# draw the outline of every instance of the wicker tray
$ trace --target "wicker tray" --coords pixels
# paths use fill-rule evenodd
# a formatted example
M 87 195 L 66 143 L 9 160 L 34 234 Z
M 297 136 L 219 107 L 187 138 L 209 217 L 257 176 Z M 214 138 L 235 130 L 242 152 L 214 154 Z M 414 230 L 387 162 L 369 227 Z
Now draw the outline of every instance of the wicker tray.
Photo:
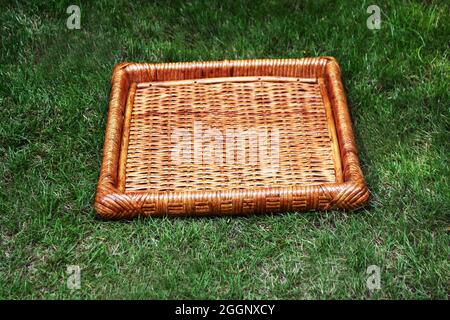
M 222 215 L 314 210 L 351 209 L 359 207 L 367 201 L 368 193 L 360 167 L 345 96 L 340 77 L 340 69 L 335 59 L 330 57 L 317 58 L 150 64 L 132 63 L 121 63 L 114 68 L 102 164 L 96 195 L 95 208 L 99 215 L 109 218 L 128 218 L 138 215 Z

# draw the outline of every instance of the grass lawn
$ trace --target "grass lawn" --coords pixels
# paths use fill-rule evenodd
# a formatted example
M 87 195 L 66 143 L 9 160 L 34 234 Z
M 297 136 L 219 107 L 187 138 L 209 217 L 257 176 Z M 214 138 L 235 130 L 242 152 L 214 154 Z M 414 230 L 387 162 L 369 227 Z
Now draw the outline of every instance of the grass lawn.
M 450 204 L 450 6 L 448 1 L 380 1 L 172 1 L 153 2 L 104 0 L 80 4 L 75 1 L 37 2 L 1 1 L 0 120 L 0 298 L 158 298 L 277 298 L 295 299 L 350 298 L 448 298 L 450 278 L 449 246 Z M 112 222 L 96 219 L 93 202 L 101 159 L 112 67 L 120 61 L 150 62 L 317 56 L 332 55 L 340 61 L 363 169 L 371 194 L 369 205 L 355 212 L 315 212 L 230 218 L 151 218 Z M 67 8 L 71 3 L 81 6 L 81 30 L 69 30 L 66 26 Z M 366 285 L 366 270 L 371 264 L 381 267 L 381 290 L 370 291 Z M 366 27 L 367 7 L 377 3 L 381 9 L 381 30 L 371 30 Z M 67 265 L 78 265 L 81 269 L 81 289 L 67 289 Z

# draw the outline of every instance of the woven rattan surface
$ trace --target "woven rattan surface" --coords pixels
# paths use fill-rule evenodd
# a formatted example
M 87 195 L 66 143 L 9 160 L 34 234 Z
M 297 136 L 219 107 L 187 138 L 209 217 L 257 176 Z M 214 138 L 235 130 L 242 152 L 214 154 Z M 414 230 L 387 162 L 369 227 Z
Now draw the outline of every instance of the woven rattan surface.
M 153 64 L 122 63 L 115 68 L 105 140 L 104 155 L 95 206 L 100 215 L 111 218 L 132 217 L 138 215 L 207 215 L 261 213 L 336 208 L 353 209 L 367 202 L 368 194 L 360 168 L 338 66 L 333 57 L 302 59 L 230 61 L 197 63 Z

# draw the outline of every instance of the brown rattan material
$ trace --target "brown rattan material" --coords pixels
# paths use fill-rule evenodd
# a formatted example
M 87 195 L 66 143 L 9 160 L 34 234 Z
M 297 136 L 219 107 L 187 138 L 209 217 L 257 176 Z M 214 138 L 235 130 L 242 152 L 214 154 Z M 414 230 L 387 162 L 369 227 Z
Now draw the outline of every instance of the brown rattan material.
M 95 207 L 99 215 L 109 218 L 127 218 L 140 215 L 222 215 L 334 209 L 353 209 L 361 206 L 368 200 L 368 191 L 360 168 L 338 64 L 333 57 L 316 58 L 151 64 L 123 63 L 114 68 L 102 166 L 97 191 Z

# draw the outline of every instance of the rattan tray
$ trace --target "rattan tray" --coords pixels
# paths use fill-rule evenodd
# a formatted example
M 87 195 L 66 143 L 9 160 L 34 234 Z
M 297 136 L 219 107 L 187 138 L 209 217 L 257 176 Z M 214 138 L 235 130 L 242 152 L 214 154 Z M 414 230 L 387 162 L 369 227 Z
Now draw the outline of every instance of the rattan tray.
M 96 196 L 95 207 L 98 214 L 108 218 L 129 218 L 139 215 L 196 215 L 224 215 L 314 210 L 353 209 L 361 206 L 368 200 L 368 193 L 360 167 L 345 96 L 336 59 L 329 57 L 316 58 L 148 64 L 140 63 L 122 63 L 116 66 L 113 72 L 103 158 Z

